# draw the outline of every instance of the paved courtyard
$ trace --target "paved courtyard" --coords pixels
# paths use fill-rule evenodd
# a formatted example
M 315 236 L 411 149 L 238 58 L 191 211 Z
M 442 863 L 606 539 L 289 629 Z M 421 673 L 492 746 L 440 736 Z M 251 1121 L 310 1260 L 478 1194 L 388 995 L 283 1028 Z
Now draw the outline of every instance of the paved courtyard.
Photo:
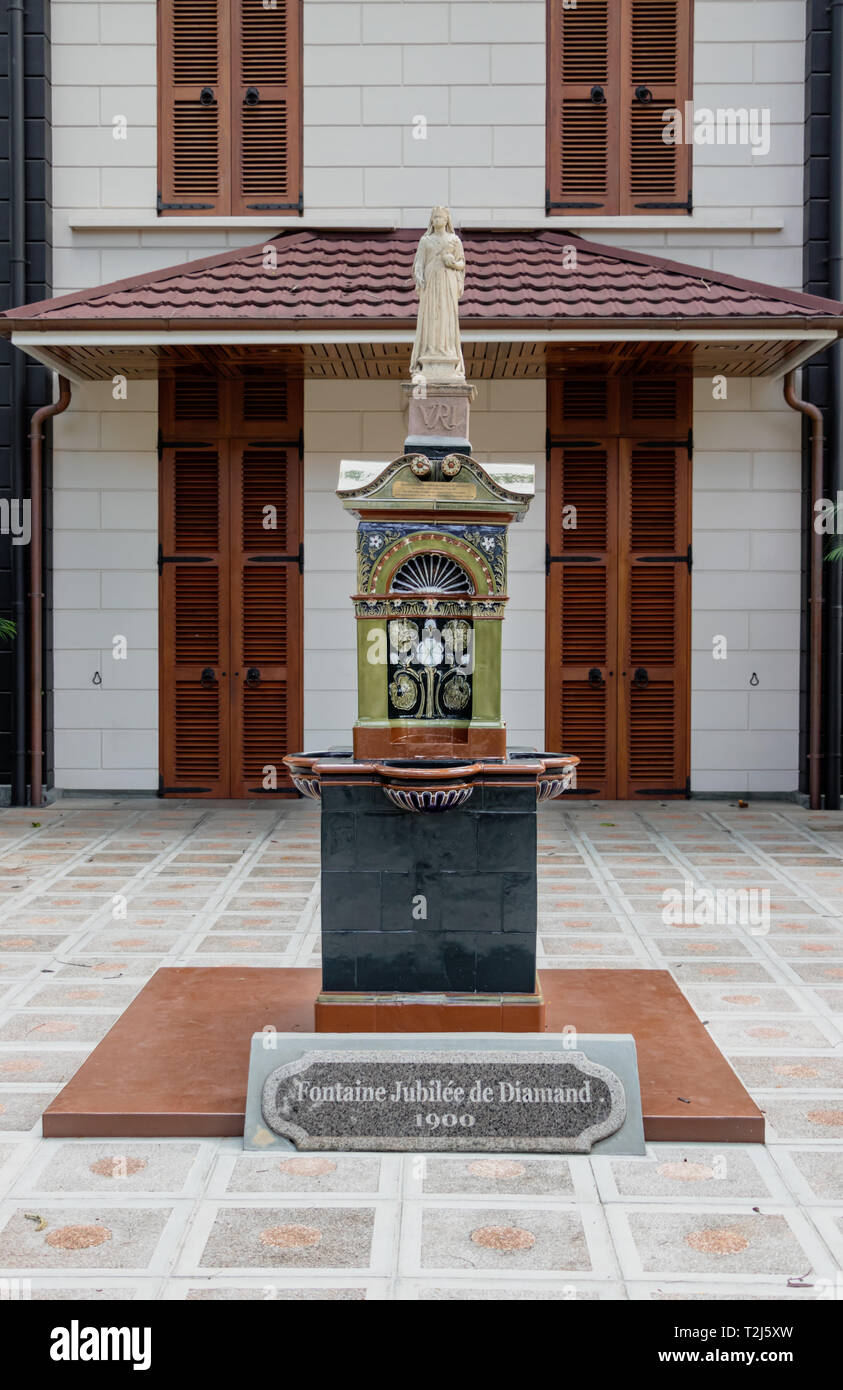
M 44 809 L 0 811 L 0 1276 L 29 1281 L 32 1298 L 600 1299 L 843 1298 L 843 816 L 780 803 L 550 804 L 540 814 L 540 963 L 558 968 L 668 968 L 767 1117 L 767 1146 L 650 1145 L 647 1158 L 360 1155 L 244 1156 L 239 1140 L 43 1140 L 39 1114 L 160 965 L 315 965 L 319 953 L 318 812 L 310 803 L 214 803 L 78 797 Z M 743 889 L 752 920 L 730 924 L 726 912 L 665 922 L 663 892 Z

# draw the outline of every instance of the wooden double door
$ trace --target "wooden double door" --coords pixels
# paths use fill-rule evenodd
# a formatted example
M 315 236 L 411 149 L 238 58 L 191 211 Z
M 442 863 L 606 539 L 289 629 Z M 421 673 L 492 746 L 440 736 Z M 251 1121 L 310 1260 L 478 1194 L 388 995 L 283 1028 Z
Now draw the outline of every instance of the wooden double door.
M 547 612 L 546 747 L 581 756 L 576 795 L 602 798 L 677 797 L 688 795 L 689 762 L 691 506 L 691 381 L 675 378 L 583 378 L 572 376 L 548 385 L 549 429 L 547 500 Z
M 301 747 L 302 705 L 302 586 L 301 383 L 274 376 L 257 374 L 230 378 L 180 376 L 161 383 L 159 499 L 160 791 L 165 796 L 236 798 L 295 794 L 282 762 L 283 754 Z

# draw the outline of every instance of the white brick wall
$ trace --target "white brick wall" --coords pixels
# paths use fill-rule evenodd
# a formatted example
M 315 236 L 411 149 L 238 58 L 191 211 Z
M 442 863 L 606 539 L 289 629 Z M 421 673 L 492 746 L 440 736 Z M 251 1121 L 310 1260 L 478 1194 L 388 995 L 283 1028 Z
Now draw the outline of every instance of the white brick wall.
M 55 785 L 71 789 L 150 789 L 158 786 L 157 708 L 157 388 L 155 383 L 130 382 L 127 401 L 113 401 L 110 382 L 74 388 L 72 408 L 54 421 L 54 555 Z M 120 635 L 127 640 L 127 658 L 115 660 L 112 642 Z
M 801 472 L 799 416 L 781 404 L 781 383 L 734 381 L 728 383 L 728 399 L 714 401 L 708 381 L 696 382 L 695 403 L 693 619 L 692 786 L 695 791 L 793 791 L 798 787 L 798 719 L 800 608 L 800 506 Z M 727 638 L 726 659 L 714 659 L 714 638 Z

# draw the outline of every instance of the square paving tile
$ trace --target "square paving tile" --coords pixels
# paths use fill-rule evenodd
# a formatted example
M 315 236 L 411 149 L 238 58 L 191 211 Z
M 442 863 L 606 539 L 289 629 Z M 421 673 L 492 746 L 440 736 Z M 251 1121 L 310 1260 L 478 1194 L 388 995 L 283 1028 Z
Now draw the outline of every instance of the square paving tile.
M 318 1269 L 369 1268 L 372 1262 L 375 1210 L 370 1206 L 301 1206 L 285 1207 L 220 1205 L 217 1210 L 197 1264 L 197 1268 L 258 1269 Z
M 43 1141 L 39 1153 L 18 1180 L 15 1192 L 51 1193 L 99 1192 L 118 1199 L 126 1193 L 166 1193 L 181 1194 L 191 1190 L 198 1191 L 202 1169 L 208 1165 L 199 1163 L 205 1155 L 209 1164 L 215 1145 L 203 1147 L 200 1143 L 128 1140 L 90 1142 L 86 1140 Z
M 674 1207 L 608 1207 L 607 1213 L 625 1276 L 632 1278 L 653 1274 L 717 1275 L 719 1281 L 737 1277 L 786 1278 L 802 1275 L 806 1271 L 827 1275 L 832 1269 L 831 1256 L 808 1222 L 792 1210 L 755 1212 L 744 1209 L 691 1210 Z
M 575 1191 L 570 1162 L 566 1159 L 541 1160 L 524 1157 L 485 1157 L 477 1155 L 455 1156 L 451 1158 L 425 1156 L 422 1167 L 421 1188 L 426 1195 L 441 1194 L 467 1194 L 475 1199 L 479 1196 L 499 1196 L 572 1197 Z
M 595 1268 L 586 1230 L 584 1212 L 573 1207 L 566 1208 L 535 1205 L 529 1207 L 468 1205 L 462 1204 L 438 1207 L 431 1204 L 421 1208 L 420 1269 L 494 1270 L 500 1273 L 522 1273 L 546 1270 L 597 1273 L 608 1273 L 605 1266 L 599 1270 Z
M 228 1194 L 249 1193 L 301 1194 L 306 1193 L 376 1193 L 379 1189 L 383 1160 L 379 1157 L 328 1154 L 254 1155 L 249 1154 L 220 1160 L 222 1190 Z M 217 1191 L 216 1182 L 212 1190 Z
M 149 1269 L 168 1226 L 174 1224 L 175 1209 L 170 1203 L 153 1206 L 61 1205 L 40 1202 L 35 1213 L 30 1206 L 18 1206 L 0 1219 L 0 1266 L 8 1270 L 49 1269 Z
M 761 1145 L 743 1146 L 728 1144 L 719 1146 L 650 1144 L 647 1158 L 629 1159 L 593 1156 L 591 1161 L 602 1199 L 607 1202 L 646 1199 L 666 1201 L 690 1200 L 722 1203 L 739 1199 L 755 1203 L 765 1200 L 787 1200 L 787 1190 Z

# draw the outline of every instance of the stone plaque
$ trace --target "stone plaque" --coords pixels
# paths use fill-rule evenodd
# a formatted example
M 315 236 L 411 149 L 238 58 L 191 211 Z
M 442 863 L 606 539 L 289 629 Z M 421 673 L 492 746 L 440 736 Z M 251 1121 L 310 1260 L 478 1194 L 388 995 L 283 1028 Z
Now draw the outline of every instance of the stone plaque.
M 583 1153 L 625 1128 L 628 1110 L 626 1087 L 618 1072 L 579 1048 L 575 1050 L 547 1035 L 514 1035 L 513 1039 L 500 1035 L 428 1035 L 422 1048 L 406 1035 L 367 1037 L 345 1037 L 337 1047 L 335 1036 L 298 1039 L 298 1056 L 264 1062 L 258 1088 L 254 1065 L 256 1046 L 265 1049 L 265 1038 L 254 1040 L 246 1134 L 247 1147 L 263 1148 L 280 1139 L 301 1149 Z M 640 1131 L 640 1106 L 636 1075 L 632 1103 Z M 633 1144 L 626 1152 L 643 1152 L 643 1132 Z M 631 1039 L 614 1040 L 631 1045 L 634 1065 L 634 1045 Z

